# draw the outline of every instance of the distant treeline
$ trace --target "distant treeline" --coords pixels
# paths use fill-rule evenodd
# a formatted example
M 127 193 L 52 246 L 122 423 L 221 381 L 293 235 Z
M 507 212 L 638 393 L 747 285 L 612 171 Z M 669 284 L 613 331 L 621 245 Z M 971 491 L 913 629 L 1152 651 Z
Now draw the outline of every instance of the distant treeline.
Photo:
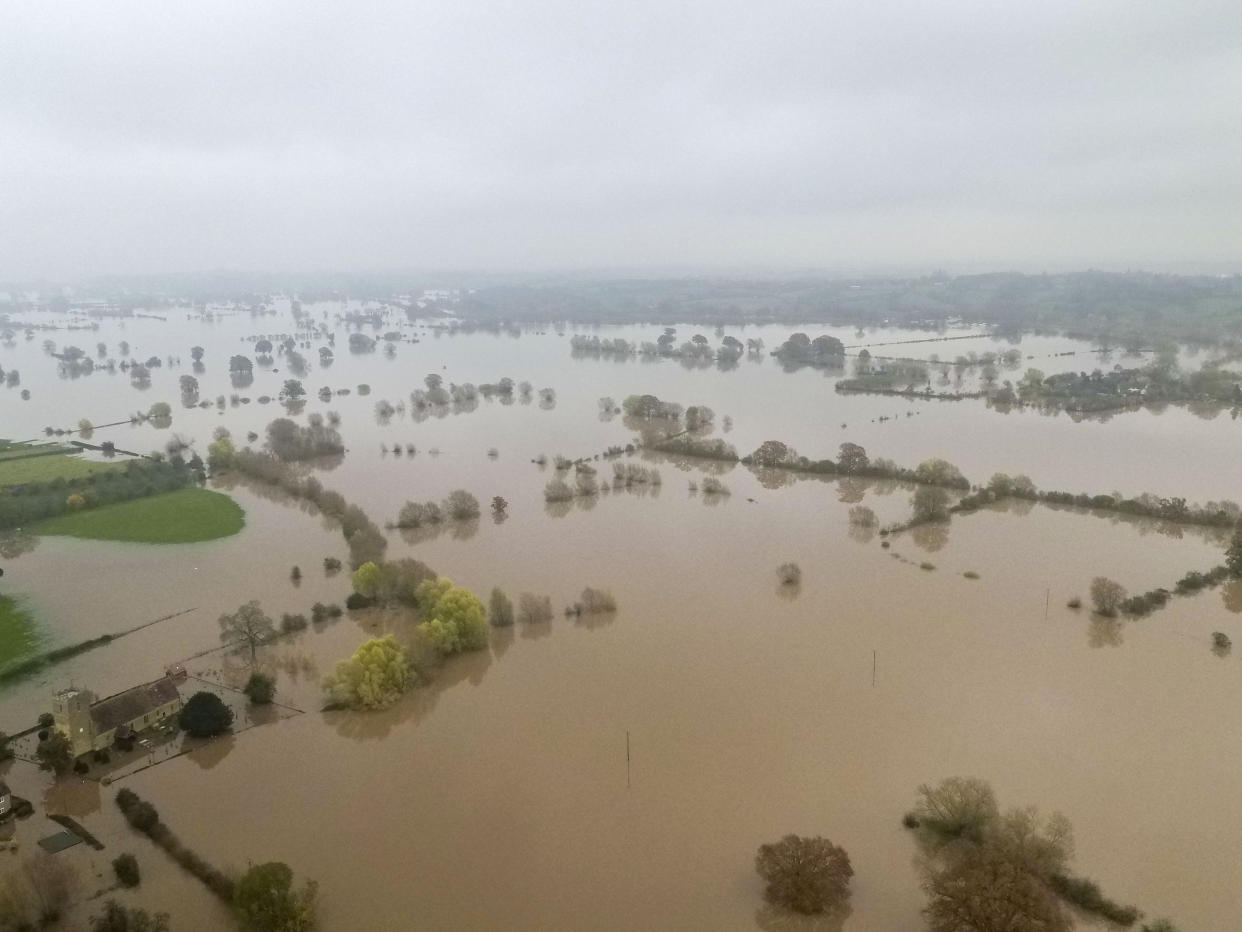
M 971 512 L 986 504 L 1010 497 L 1050 504 L 1091 508 L 1162 520 L 1224 528 L 1234 527 L 1242 516 L 1242 506 L 1229 500 L 1211 501 L 1202 506 L 1189 503 L 1182 497 L 1162 497 L 1147 492 L 1129 499 L 1115 494 L 1090 494 L 1037 489 L 1028 477 L 1021 475 L 1013 477 L 998 472 L 991 478 L 987 485 L 962 498 L 952 510 L 956 512 Z
M 201 464 L 194 458 L 194 466 L 175 455 L 167 461 L 130 460 L 126 462 L 123 469 L 100 472 L 76 479 L 57 478 L 46 482 L 32 482 L 0 490 L 0 529 L 15 528 L 72 511 L 87 509 L 176 490 L 202 477 Z

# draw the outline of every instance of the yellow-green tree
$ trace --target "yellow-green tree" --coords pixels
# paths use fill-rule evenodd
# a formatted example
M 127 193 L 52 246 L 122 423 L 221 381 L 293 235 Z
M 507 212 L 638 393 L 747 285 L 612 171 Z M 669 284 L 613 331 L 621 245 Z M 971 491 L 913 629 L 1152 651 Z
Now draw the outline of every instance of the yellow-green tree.
M 419 631 L 441 655 L 482 649 L 487 645 L 489 637 L 485 606 L 473 593 L 463 587 L 454 586 L 450 580 L 442 577 L 433 580 L 427 580 L 418 586 L 418 604 L 427 620 L 418 626 Z
M 325 685 L 335 703 L 366 709 L 380 709 L 392 704 L 412 684 L 414 677 L 405 652 L 392 636 L 371 639 L 363 643 L 349 659 L 338 662 L 334 673 L 325 679 Z

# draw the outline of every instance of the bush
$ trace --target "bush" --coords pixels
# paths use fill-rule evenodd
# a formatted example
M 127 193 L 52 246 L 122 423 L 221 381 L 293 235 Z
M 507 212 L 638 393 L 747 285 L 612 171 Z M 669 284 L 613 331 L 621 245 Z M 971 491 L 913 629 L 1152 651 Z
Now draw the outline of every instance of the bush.
M 1231 649 L 1231 640 L 1227 635 L 1222 632 L 1217 631 L 1212 633 L 1213 646 L 1218 650 L 1224 651 Z
M 252 703 L 259 705 L 265 705 L 273 702 L 276 692 L 276 682 L 273 676 L 256 671 L 249 678 L 243 690 Z
M 357 592 L 353 592 L 348 595 L 345 601 L 345 609 L 352 610 L 364 609 L 375 605 L 375 600 L 367 597 Z
M 123 887 L 134 887 L 140 884 L 140 871 L 135 855 L 126 853 L 119 856 L 111 862 L 116 876 Z
M 553 615 L 550 596 L 538 596 L 528 593 L 523 593 L 519 596 L 518 609 L 518 620 L 526 624 L 550 621 Z
M 280 629 L 282 633 L 292 633 L 297 631 L 304 630 L 307 626 L 307 620 L 305 616 L 301 614 L 294 614 L 284 613 L 281 618 Z
M 40 728 L 51 728 L 54 724 L 54 716 L 50 713 L 47 712 L 39 714 L 38 718 L 38 724 Z
M 332 557 L 325 557 L 323 561 L 323 566 L 326 573 L 334 573 L 339 571 L 342 567 L 342 563 L 338 558 Z
M 234 713 L 215 693 L 201 691 L 194 694 L 181 709 L 178 718 L 179 727 L 194 737 L 202 737 L 214 736 L 232 728 Z
M 575 492 L 566 482 L 559 478 L 553 478 L 546 484 L 544 493 L 546 501 L 552 503 L 570 501 L 575 497 Z
M 800 584 L 802 577 L 802 572 L 797 563 L 789 562 L 781 565 L 777 570 L 777 575 L 782 585 L 794 586 Z
M 998 819 L 999 811 L 993 790 L 986 782 L 972 778 L 953 777 L 945 780 L 935 787 L 921 785 L 918 790 L 920 798 L 912 814 L 923 830 L 942 839 L 964 839 L 976 842 L 982 841 L 986 832 Z
M 760 845 L 755 862 L 756 870 L 766 883 L 765 897 L 769 902 L 807 915 L 841 908 L 849 898 L 849 882 L 854 873 L 847 853 L 824 838 L 787 835 L 777 843 Z
M 154 806 L 138 797 L 132 790 L 125 788 L 117 792 L 116 801 L 128 823 L 137 830 L 145 834 L 150 834 L 155 827 L 160 821 L 158 813 Z
M 444 509 L 453 520 L 466 520 L 480 516 L 480 506 L 477 498 L 465 490 L 459 489 L 450 493 L 444 504 Z
M 871 508 L 862 505 L 858 505 L 850 508 L 848 513 L 849 521 L 851 525 L 865 528 L 870 527 L 874 527 L 878 525 L 878 519 L 875 513 Z
M 489 602 L 489 622 L 496 627 L 508 627 L 513 625 L 515 614 L 512 601 L 498 588 L 493 588 Z
M 288 866 L 280 862 L 270 862 L 251 866 L 237 882 L 234 903 L 243 927 L 251 932 L 304 932 L 313 928 L 317 887 L 314 882 L 307 882 L 301 890 L 293 889 L 293 874 Z
M 609 591 L 595 589 L 588 587 L 582 591 L 579 604 L 582 612 L 589 614 L 611 612 L 615 612 L 617 608 L 616 600 Z

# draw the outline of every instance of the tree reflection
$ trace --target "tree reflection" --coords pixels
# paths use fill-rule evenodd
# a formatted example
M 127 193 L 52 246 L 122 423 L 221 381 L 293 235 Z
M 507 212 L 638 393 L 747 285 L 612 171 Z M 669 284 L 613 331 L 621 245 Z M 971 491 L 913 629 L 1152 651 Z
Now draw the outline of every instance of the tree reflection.
M 942 549 L 948 542 L 951 525 L 949 521 L 923 522 L 912 528 L 910 533 L 915 545 L 926 552 L 936 552 Z
M 1088 624 L 1088 643 L 1093 648 L 1120 646 L 1123 642 L 1122 622 L 1117 618 L 1109 618 L 1093 614 Z
M 1224 606 L 1229 612 L 1242 613 L 1242 580 L 1232 580 L 1222 585 L 1222 597 Z
M 845 922 L 852 914 L 852 909 L 847 903 L 829 913 L 813 915 L 804 915 L 769 904 L 763 906 L 755 912 L 755 924 L 765 932 L 842 932 Z

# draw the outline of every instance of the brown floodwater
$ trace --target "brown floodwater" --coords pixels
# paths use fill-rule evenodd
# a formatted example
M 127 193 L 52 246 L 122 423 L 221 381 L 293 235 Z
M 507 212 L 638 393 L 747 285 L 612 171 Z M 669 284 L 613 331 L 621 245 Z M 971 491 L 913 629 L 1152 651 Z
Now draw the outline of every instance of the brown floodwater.
M 1234 583 L 1182 599 L 1143 621 L 1105 621 L 1064 606 L 1103 574 L 1138 592 L 1220 563 L 1223 541 L 1212 531 L 1027 504 L 999 507 L 893 537 L 891 550 L 848 524 L 848 508 L 866 503 L 886 524 L 909 516 L 911 488 L 898 483 L 755 474 L 742 467 L 714 469 L 733 494 L 715 501 L 687 489 L 711 465 L 645 457 L 664 477 L 657 491 L 617 491 L 555 510 L 544 505 L 536 453 L 591 454 L 632 435 L 621 418 L 601 422 L 595 399 L 647 392 L 733 416 L 739 451 L 779 436 L 809 455 L 830 455 L 844 438 L 906 464 L 944 455 L 978 481 L 995 471 L 1026 472 L 1042 486 L 1235 498 L 1238 424 L 1177 409 L 1119 415 L 1103 423 L 988 410 L 979 402 L 931 403 L 835 395 L 825 374 L 745 361 L 733 372 L 570 358 L 566 336 L 449 335 L 400 346 L 395 359 L 350 356 L 341 332 L 338 361 L 306 378 L 311 410 L 339 409 L 348 455 L 319 478 L 384 523 L 409 499 L 436 499 L 457 487 L 510 499 L 510 517 L 409 536 L 390 531 L 389 557 L 414 556 L 484 596 L 492 587 L 549 594 L 558 610 L 588 584 L 613 590 L 618 613 L 496 632 L 489 651 L 449 662 L 434 681 L 383 713 L 320 712 L 319 678 L 368 635 L 409 628 L 404 616 L 357 612 L 264 649 L 261 660 L 278 671 L 281 702 L 306 710 L 126 778 L 188 844 L 222 867 L 275 859 L 320 882 L 323 929 L 922 929 L 913 844 L 899 822 L 920 784 L 959 774 L 989 779 L 1004 805 L 1062 810 L 1076 826 L 1076 867 L 1111 895 L 1191 929 L 1227 928 L 1237 915 L 1232 889 L 1202 864 L 1242 864 L 1242 802 L 1226 791 L 1242 754 L 1227 712 L 1242 699 L 1239 657 L 1212 654 L 1211 631 L 1242 637 L 1242 587 Z M 238 537 L 203 544 L 157 547 L 48 538 L 5 566 L 4 591 L 28 599 L 51 645 L 193 610 L 0 692 L 0 729 L 27 725 L 67 681 L 110 693 L 219 643 L 216 616 L 256 597 L 273 616 L 345 597 L 348 575 L 324 576 L 323 556 L 347 557 L 339 531 L 295 502 L 230 482 L 249 522 Z M 24 407 L 4 391 L 1 436 L 176 399 L 176 376 L 189 370 L 189 345 L 207 345 L 210 374 L 245 335 L 287 329 L 288 319 L 236 317 L 212 324 L 106 323 L 98 335 L 48 333 L 0 353 L 35 395 Z M 94 892 L 121 849 L 139 854 L 145 883 L 126 900 L 172 912 L 175 929 L 227 927 L 227 916 L 206 890 L 123 824 L 108 787 L 74 777 L 59 784 L 19 762 L 0 775 L 42 810 L 16 830 L 24 851 L 53 829 L 42 809 L 75 814 L 108 848 L 69 850 Z M 851 915 L 841 924 L 794 923 L 764 910 L 752 859 L 757 846 L 789 832 L 826 835 L 849 850 L 856 872 Z M 556 406 L 489 403 L 444 419 L 375 421 L 375 401 L 402 399 L 440 364 L 446 380 L 493 381 L 504 375 L 557 389 Z M 141 395 L 119 374 L 60 381 L 37 346 L 45 336 L 84 346 L 129 339 L 137 357 L 180 352 L 185 362 Z M 215 424 L 260 431 L 280 407 L 175 410 L 173 428 L 205 444 Z M 191 670 L 236 684 L 246 675 L 245 659 L 215 651 L 190 662 Z M 169 432 L 129 426 L 95 434 L 136 450 L 160 445 Z M 320 404 L 313 390 L 364 381 L 374 389 Z M 792 559 L 804 572 L 796 591 L 779 587 L 774 568 Z M 274 393 L 283 373 L 261 374 L 247 394 Z M 379 452 L 396 441 L 419 445 L 414 459 Z M 749 328 L 771 347 L 791 328 Z M 615 328 L 628 339 L 655 339 L 653 328 Z

